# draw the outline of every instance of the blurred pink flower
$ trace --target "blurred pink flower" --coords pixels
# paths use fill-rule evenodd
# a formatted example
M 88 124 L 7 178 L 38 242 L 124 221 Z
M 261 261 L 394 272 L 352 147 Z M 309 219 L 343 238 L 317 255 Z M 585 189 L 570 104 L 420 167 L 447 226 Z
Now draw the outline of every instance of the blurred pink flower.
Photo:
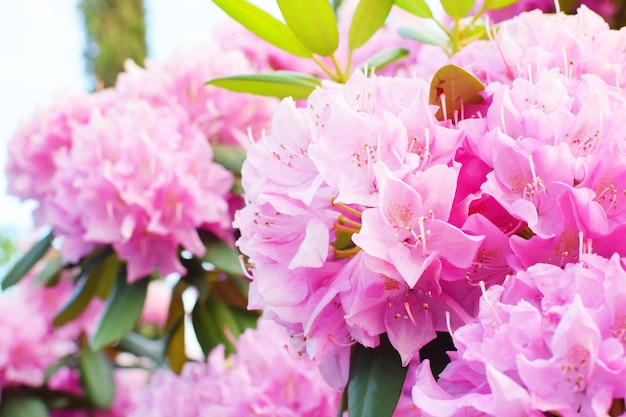
M 330 389 L 318 373 L 317 367 L 311 360 L 296 357 L 288 347 L 288 337 L 285 331 L 271 321 L 261 320 L 256 330 L 247 329 L 237 343 L 237 353 L 225 358 L 222 344 L 212 351 L 207 363 L 186 363 L 180 376 L 168 370 L 157 371 L 150 383 L 142 392 L 137 407 L 129 416 L 174 416 L 182 417 L 204 415 L 213 415 L 239 417 L 260 415 L 313 417 L 335 416 L 339 407 L 340 393 Z
M 13 287 L 0 293 L 0 390 L 7 387 L 23 385 L 34 387 L 43 386 L 45 371 L 63 357 L 78 352 L 78 338 L 83 333 L 90 335 L 95 328 L 97 316 L 102 311 L 102 303 L 94 300 L 78 318 L 67 324 L 58 328 L 52 327 L 52 320 L 63 305 L 68 301 L 73 287 L 69 279 L 64 279 L 52 288 L 35 283 L 32 274 Z

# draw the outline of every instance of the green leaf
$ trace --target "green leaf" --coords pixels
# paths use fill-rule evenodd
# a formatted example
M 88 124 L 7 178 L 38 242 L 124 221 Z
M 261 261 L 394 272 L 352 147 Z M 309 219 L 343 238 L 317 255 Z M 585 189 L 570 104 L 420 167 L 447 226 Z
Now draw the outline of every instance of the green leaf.
M 445 94 L 445 99 L 446 119 L 455 120 L 455 112 L 458 112 L 458 118 L 460 119 L 463 112 L 463 106 L 473 104 L 479 104 L 483 102 L 483 98 L 479 93 L 484 90 L 484 86 L 477 78 L 460 67 L 452 64 L 448 64 L 438 70 L 431 81 L 429 103 L 440 106 L 440 110 L 436 114 L 437 120 L 444 120 L 444 114 L 442 110 L 441 96 Z
M 48 260 L 43 267 L 41 271 L 40 270 L 35 278 L 35 282 L 40 285 L 54 284 L 61 270 L 64 268 L 65 264 L 60 254 L 56 254 Z
M 485 0 L 484 3 L 483 8 L 486 10 L 494 10 L 506 7 L 519 1 L 520 0 Z
M 239 258 L 239 252 L 223 241 L 221 239 L 206 243 L 206 250 L 205 254 L 202 258 L 203 261 L 213 264 L 215 268 L 223 272 L 234 275 L 243 275 L 242 267 Z
M 44 385 L 46 385 L 51 377 L 58 371 L 63 368 L 67 367 L 71 367 L 75 366 L 76 358 L 74 353 L 63 356 L 54 363 L 46 368 L 43 376 L 44 378 Z
M 339 37 L 335 15 L 332 7 L 328 0 L 278 0 L 278 4 L 284 18 L 288 26 L 298 39 L 304 45 L 312 52 L 322 56 L 331 56 L 337 48 L 339 43 Z
M 455 20 L 461 19 L 462 18 L 469 14 L 475 4 L 475 0 L 441 0 L 441 3 L 445 12 L 452 18 Z
M 213 161 L 223 166 L 223 167 L 236 174 L 241 174 L 242 165 L 246 157 L 246 150 L 240 146 L 228 145 L 220 145 L 216 144 L 212 145 L 213 153 Z
M 312 52 L 304 46 L 287 26 L 268 13 L 245 0 L 214 0 L 212 1 L 227 14 L 252 32 L 269 43 L 294 55 L 302 57 L 312 57 Z
M 208 307 L 203 301 L 199 300 L 198 299 L 192 311 L 192 322 L 195 334 L 199 344 L 205 356 L 208 356 L 213 348 L 220 344 L 224 344 L 225 348 L 231 352 L 235 349 L 234 348 L 217 325 L 212 317 Z
M 2 290 L 6 289 L 15 284 L 27 273 L 28 273 L 35 264 L 48 252 L 54 237 L 52 231 L 50 231 L 26 253 L 18 260 L 4 277 L 2 280 Z
M 119 346 L 123 351 L 128 352 L 136 356 L 142 356 L 158 361 L 162 358 L 163 350 L 164 348 L 162 340 L 156 340 L 147 338 L 136 332 L 130 332 L 123 337 L 119 342 Z
M 149 277 L 145 277 L 130 284 L 126 282 L 126 268 L 122 267 L 119 272 L 116 281 L 107 301 L 105 308 L 97 328 L 90 340 L 90 345 L 96 350 L 117 341 L 123 337 L 133 328 L 141 314 L 145 300 Z
M 90 349 L 89 346 L 84 346 L 80 351 L 79 366 L 81 383 L 86 395 L 94 405 L 100 408 L 108 409 L 113 401 L 115 393 L 115 383 L 113 378 L 112 367 L 109 361 L 106 357 L 103 352 Z
M 164 356 L 166 356 L 170 367 L 175 373 L 180 374 L 184 365 L 187 361 L 185 349 L 185 312 L 182 298 L 183 294 L 188 288 L 188 284 L 181 279 L 173 288 L 169 309 L 168 316 L 166 323 L 165 349 Z
M 166 354 L 170 368 L 177 374 L 181 373 L 184 366 L 188 359 L 185 352 L 185 326 L 186 326 L 184 318 L 181 318 L 170 330 L 166 338 Z
M 295 99 L 307 98 L 316 86 L 320 85 L 321 81 L 314 77 L 303 74 L 299 74 L 286 71 L 275 71 L 277 72 L 266 74 L 249 74 L 224 77 L 210 80 L 207 84 L 227 89 L 231 91 L 283 98 L 292 96 Z
M 361 0 L 356 9 L 350 27 L 348 37 L 348 43 L 351 51 L 357 49 L 368 41 L 375 32 L 383 26 L 395 0 Z
M 426 28 L 422 27 L 412 26 L 408 27 L 404 27 L 400 27 L 398 31 L 399 35 L 405 38 L 414 40 L 421 43 L 439 46 L 444 45 L 449 41 L 445 36 L 431 31 Z
M 0 405 L 0 417 L 50 417 L 44 401 L 41 398 L 25 396 L 21 397 L 3 399 Z
M 228 333 L 236 338 L 240 335 L 243 330 L 240 323 L 241 317 L 237 317 L 234 312 L 235 308 L 230 308 L 223 300 L 213 295 L 204 302 L 198 300 L 192 312 L 192 321 L 198 341 L 206 356 L 216 346 L 220 344 L 224 344 L 226 353 L 235 353 L 235 347 L 232 343 Z
M 348 408 L 350 417 L 391 417 L 399 399 L 404 381 L 406 376 L 407 368 L 402 367 L 399 355 L 389 341 L 386 335 L 381 335 L 380 340 L 380 345 L 374 349 L 367 348 L 359 344 L 355 345 L 352 352 L 348 385 Z
M 397 6 L 413 14 L 423 18 L 433 18 L 434 16 L 428 4 L 425 0 L 396 0 L 395 3 Z
M 102 292 L 108 292 L 112 286 L 121 264 L 114 254 L 106 250 L 96 252 L 86 259 L 70 298 L 53 319 L 53 326 L 59 327 L 73 320 L 81 314 L 89 304 L 93 297 L 98 295 Z
M 369 70 L 380 70 L 388 65 L 401 59 L 409 55 L 409 51 L 404 48 L 395 47 L 382 50 L 378 52 L 367 60 L 365 64 L 364 64 L 359 67 L 364 72 L 366 67 Z

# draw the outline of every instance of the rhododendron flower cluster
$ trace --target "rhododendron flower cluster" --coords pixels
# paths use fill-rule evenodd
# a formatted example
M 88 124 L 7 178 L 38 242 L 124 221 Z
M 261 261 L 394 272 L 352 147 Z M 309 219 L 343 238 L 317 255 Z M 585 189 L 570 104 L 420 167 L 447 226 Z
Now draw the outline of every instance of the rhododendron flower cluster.
M 593 252 L 609 257 L 615 252 L 626 254 L 622 238 L 626 224 L 626 155 L 624 151 L 625 135 L 621 133 L 623 113 L 626 107 L 623 70 L 625 57 L 622 51 L 626 36 L 623 32 L 611 30 L 599 16 L 585 8 L 581 8 L 577 16 L 545 15 L 535 12 L 524 14 L 510 22 L 505 23 L 493 41 L 473 43 L 455 57 L 456 61 L 470 69 L 487 84 L 485 95 L 487 106 L 483 117 L 465 120 L 458 124 L 467 132 L 467 144 L 484 165 L 485 181 L 480 185 L 481 191 L 520 223 L 515 229 L 494 221 L 499 227 L 512 233 L 525 226 L 532 236 L 510 236 L 510 247 L 524 269 L 542 261 L 562 266 L 570 262 L 577 262 L 580 247 L 579 234 L 583 235 L 583 244 L 591 239 Z
M 67 355 L 76 354 L 79 348 L 78 343 L 79 336 L 84 333 L 88 335 L 94 330 L 97 316 L 101 310 L 102 304 L 95 301 L 75 320 L 59 328 L 53 328 L 52 319 L 71 294 L 72 285 L 69 280 L 63 280 L 53 287 L 49 288 L 33 282 L 33 276 L 25 278 L 19 285 L 0 293 L 0 392 L 4 389 L 23 385 L 31 387 L 41 387 L 44 383 L 44 375 L 48 368 Z
M 316 365 L 305 358 L 296 358 L 286 345 L 287 336 L 284 330 L 270 321 L 260 320 L 256 330 L 248 329 L 240 337 L 236 344 L 237 353 L 224 357 L 224 346 L 220 345 L 211 352 L 207 363 L 190 362 L 185 365 L 181 374 L 177 375 L 170 370 L 160 370 L 155 373 L 149 385 L 140 393 L 137 408 L 128 416 L 171 416 L 188 417 L 202 415 L 236 417 L 266 415 L 279 417 L 286 416 L 315 417 L 336 416 L 340 400 L 340 394 L 329 387 L 319 375 Z
M 377 347 L 379 334 L 386 333 L 406 365 L 438 331 L 453 331 L 476 316 L 481 289 L 501 284 L 509 274 L 526 270 L 537 264 L 551 264 L 560 269 L 580 261 L 580 253 L 595 253 L 609 259 L 614 253 L 626 256 L 626 181 L 625 136 L 623 132 L 626 32 L 611 30 L 599 15 L 582 6 L 577 16 L 545 15 L 535 10 L 503 24 L 491 40 L 473 42 L 450 61 L 475 75 L 484 84 L 483 103 L 439 120 L 434 116 L 439 107 L 428 103 L 429 84 L 417 78 L 389 78 L 355 73 L 345 86 L 325 84 L 310 96 L 305 109 L 298 109 L 287 99 L 274 114 L 271 134 L 260 139 L 251 149 L 242 174 L 248 205 L 237 214 L 235 224 L 242 230 L 239 247 L 250 259 L 250 307 L 261 308 L 291 331 L 296 348 L 318 361 L 330 384 L 340 388 L 347 378 L 348 347 L 354 343 Z
M 437 383 L 433 380 L 427 360 L 420 365 L 413 393 L 416 405 L 424 416 L 491 416 L 514 415 L 543 416 L 545 411 L 562 416 L 582 415 L 591 416 L 606 415 L 614 400 L 623 399 L 626 391 L 625 325 L 623 307 L 626 300 L 626 266 L 617 254 L 610 259 L 586 253 L 579 263 L 570 263 L 563 270 L 555 265 L 539 263 L 511 277 L 502 285 L 492 286 L 481 298 L 479 316 L 453 333 L 457 352 L 450 353 L 452 361 L 440 375 Z
M 287 99 L 276 109 L 271 134 L 251 147 L 243 172 L 243 183 L 249 203 L 236 217 L 236 225 L 243 232 L 238 245 L 253 263 L 250 306 L 263 309 L 289 328 L 306 353 L 321 362 L 323 371 L 331 384 L 338 388 L 345 383 L 350 346 L 355 341 L 371 347 L 378 345 L 378 335 L 385 332 L 406 363 L 440 330 L 445 331 L 444 311 L 454 310 L 454 321 L 460 323 L 468 314 L 454 297 L 459 280 L 465 283 L 465 275 L 456 273 L 458 269 L 469 268 L 484 238 L 460 229 L 467 216 L 455 210 L 455 202 L 466 199 L 466 189 L 456 189 L 460 166 L 453 158 L 463 139 L 462 132 L 434 117 L 436 107 L 428 104 L 428 83 L 418 79 L 370 77 L 357 72 L 344 87 L 328 84 L 310 96 L 305 109 L 298 109 Z
M 121 259 L 127 260 L 129 280 L 134 280 L 158 270 L 162 275 L 185 272 L 178 259 L 179 245 L 198 256 L 205 251 L 196 229 L 203 228 L 232 243 L 231 213 L 241 202 L 229 193 L 234 180 L 232 173 L 213 162 L 212 142 L 242 146 L 248 128 L 261 129 L 268 120 L 274 100 L 231 93 L 217 88 L 203 86 L 208 78 L 250 71 L 247 59 L 241 52 L 213 48 L 187 55 L 179 55 L 162 65 L 148 62 L 146 71 L 129 62 L 114 89 L 62 100 L 24 125 L 10 142 L 7 172 L 10 181 L 9 192 L 23 198 L 37 199 L 40 205 L 35 216 L 38 223 L 52 226 L 57 236 L 63 236 L 62 251 L 65 261 L 75 262 L 98 245 L 111 244 Z

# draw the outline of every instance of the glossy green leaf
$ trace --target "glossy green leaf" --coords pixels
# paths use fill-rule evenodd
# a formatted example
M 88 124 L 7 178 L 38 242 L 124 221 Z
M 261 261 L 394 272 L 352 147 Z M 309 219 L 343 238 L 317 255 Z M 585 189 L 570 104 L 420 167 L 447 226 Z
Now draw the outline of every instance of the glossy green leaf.
M 185 322 L 182 317 L 172 328 L 170 333 L 167 338 L 167 343 L 166 354 L 170 368 L 177 374 L 181 373 L 184 365 L 188 359 L 185 352 Z
M 50 417 L 44 401 L 40 398 L 27 396 L 22 397 L 10 398 L 3 399 L 0 405 L 0 417 Z
M 81 383 L 86 395 L 94 405 L 101 408 L 108 409 L 112 403 L 115 393 L 115 383 L 113 378 L 112 367 L 109 361 L 101 351 L 95 351 L 89 348 L 89 346 L 85 346 L 80 350 L 79 365 Z
M 365 64 L 362 65 L 358 68 L 362 71 L 368 70 L 369 71 L 373 70 L 376 71 L 380 70 L 384 68 L 388 65 L 401 59 L 409 55 L 409 51 L 404 48 L 395 47 L 382 50 L 378 52 L 367 60 Z
M 35 278 L 35 282 L 40 285 L 49 285 L 55 284 L 58 278 L 60 271 L 64 268 L 65 264 L 59 252 L 53 256 L 47 261 L 43 267 L 37 274 Z
M 19 282 L 22 277 L 31 270 L 34 265 L 47 253 L 51 246 L 54 237 L 52 231 L 50 231 L 26 253 L 16 262 L 2 280 L 2 289 L 5 289 Z
M 209 352 L 215 347 L 220 344 L 224 344 L 225 348 L 231 352 L 235 349 L 227 339 L 224 334 L 218 326 L 211 314 L 204 301 L 198 300 L 195 305 L 192 311 L 192 322 L 197 340 L 205 356 L 208 356 Z
M 207 84 L 227 89 L 231 91 L 283 98 L 290 97 L 297 99 L 307 98 L 317 85 L 321 84 L 320 80 L 311 76 L 285 71 L 277 71 L 273 73 L 263 74 L 249 74 L 224 77 L 210 80 Z
M 477 78 L 460 67 L 452 64 L 448 64 L 438 70 L 431 81 L 429 103 L 440 106 L 440 110 L 435 114 L 438 120 L 444 120 L 443 106 L 441 101 L 442 93 L 445 97 L 445 118 L 455 121 L 455 113 L 457 113 L 459 120 L 464 112 L 464 105 L 479 104 L 483 102 L 483 98 L 479 93 L 484 90 L 484 86 Z
M 441 4 L 444 10 L 452 19 L 457 20 L 462 18 L 468 15 L 472 9 L 475 3 L 475 0 L 441 0 Z
M 487 10 L 494 10 L 506 7 L 519 1 L 520 0 L 484 0 L 484 4 L 483 7 Z
M 279 6 L 283 16 L 288 26 L 300 41 L 304 45 L 311 51 L 322 56 L 330 56 L 337 49 L 339 42 L 339 37 L 334 10 L 328 0 L 277 0 Z
M 187 361 L 187 357 L 185 351 L 185 312 L 182 297 L 189 285 L 181 279 L 173 288 L 166 324 L 165 349 L 164 355 L 167 359 L 170 367 L 175 373 L 180 374 L 184 365 Z
M 246 150 L 239 146 L 214 144 L 216 145 L 212 145 L 213 153 L 213 161 L 221 165 L 230 171 L 240 175 L 243 163 L 246 157 Z
M 194 307 L 192 314 L 192 320 L 195 332 L 199 343 L 206 356 L 216 346 L 220 344 L 224 344 L 226 353 L 234 353 L 235 347 L 231 341 L 231 336 L 237 338 L 243 330 L 239 319 L 234 312 L 236 308 L 228 306 L 224 301 L 213 295 L 204 302 L 198 301 Z
M 423 18 L 434 18 L 433 14 L 428 4 L 425 0 L 395 0 L 395 4 L 399 7 L 413 14 Z
M 448 41 L 447 37 L 443 35 L 434 32 L 424 27 L 411 26 L 409 27 L 406 26 L 399 28 L 398 32 L 403 38 L 411 39 L 424 44 L 436 45 L 437 46 L 445 45 Z
M 351 356 L 349 380 L 347 388 L 348 392 L 348 408 L 350 417 L 391 417 L 399 399 L 404 381 L 406 376 L 407 368 L 402 367 L 399 355 L 388 339 L 386 335 L 382 335 L 380 339 L 380 345 L 374 349 L 367 348 L 359 344 L 354 346 Z
M 51 377 L 58 371 L 66 367 L 72 367 L 75 363 L 76 358 L 74 353 L 63 356 L 54 363 L 46 368 L 43 376 L 44 378 L 44 385 L 46 385 Z
M 350 50 L 354 50 L 365 44 L 377 30 L 383 26 L 395 0 L 360 0 L 353 17 L 351 23 L 348 36 L 348 43 Z
M 223 241 L 221 240 L 215 240 L 206 244 L 206 250 L 205 254 L 202 258 L 203 261 L 213 264 L 215 268 L 226 273 L 236 275 L 243 275 L 242 267 L 239 258 L 239 252 Z
M 283 23 L 265 11 L 245 0 L 213 0 L 213 2 L 231 17 L 252 32 L 269 43 L 294 55 L 302 57 L 312 57 L 312 52 L 303 45 L 289 28 Z
M 161 359 L 163 353 L 164 345 L 162 340 L 149 339 L 136 332 L 128 332 L 119 342 L 119 346 L 123 351 L 128 352 L 136 356 L 145 357 L 158 361 Z
M 57 327 L 61 326 L 73 320 L 81 314 L 89 304 L 93 297 L 98 295 L 99 292 L 104 292 L 106 288 L 110 289 L 120 268 L 120 263 L 114 255 L 107 251 L 100 251 L 93 254 L 86 259 L 70 298 L 53 319 L 53 325 Z M 96 273 L 103 263 L 115 265 L 117 268 L 107 269 L 107 274 Z
M 117 276 L 115 284 L 109 297 L 97 328 L 90 340 L 90 345 L 97 350 L 120 339 L 132 330 L 141 314 L 145 300 L 149 277 L 145 277 L 130 284 L 126 282 L 126 268 L 123 266 Z

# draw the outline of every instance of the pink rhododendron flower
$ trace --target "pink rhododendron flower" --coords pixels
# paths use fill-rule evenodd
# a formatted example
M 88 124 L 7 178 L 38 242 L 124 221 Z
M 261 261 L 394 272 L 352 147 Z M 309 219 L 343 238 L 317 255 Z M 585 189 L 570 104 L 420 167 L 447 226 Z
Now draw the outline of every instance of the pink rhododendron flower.
M 84 255 L 95 245 L 112 244 L 119 257 L 128 263 L 128 279 L 132 281 L 150 273 L 157 267 L 162 274 L 185 272 L 178 259 L 178 244 L 199 256 L 205 252 L 195 229 L 202 227 L 219 232 L 229 227 L 229 208 L 226 200 L 233 180 L 232 174 L 219 165 L 211 162 L 212 150 L 205 138 L 188 120 L 185 114 L 170 107 L 152 107 L 143 101 L 120 101 L 105 114 L 94 113 L 89 123 L 75 129 L 72 148 L 58 156 L 64 167 L 52 178 L 53 190 L 51 197 L 53 208 L 47 220 L 65 240 L 62 250 L 66 259 L 75 260 Z
M 202 415 L 237 416 L 255 416 L 259 415 L 286 416 L 336 416 L 341 394 L 331 389 L 320 376 L 315 363 L 305 358 L 298 358 L 286 346 L 288 337 L 283 328 L 269 321 L 260 320 L 257 330 L 245 330 L 236 345 L 238 353 L 225 357 L 222 344 L 212 351 L 207 363 L 186 363 L 180 376 L 168 370 L 157 371 L 148 386 L 142 391 L 138 405 L 129 416 L 177 416 L 181 417 Z
M 260 70 L 240 50 L 220 48 L 215 43 L 202 48 L 184 53 L 180 51 L 164 64 L 146 60 L 146 69 L 141 68 L 131 61 L 125 62 L 125 71 L 119 75 L 115 88 L 122 97 L 135 99 L 140 98 L 146 100 L 153 106 L 174 106 L 182 108 L 189 118 L 191 124 L 195 125 L 211 143 L 221 143 L 242 146 L 249 144 L 247 129 L 257 132 L 266 127 L 275 104 L 275 99 L 231 92 L 220 88 L 204 85 L 209 79 L 252 72 Z
M 494 285 L 482 296 L 480 311 L 476 319 L 454 331 L 454 340 L 458 351 L 451 354 L 452 361 L 435 382 L 429 375 L 427 362 L 421 363 L 413 395 L 417 406 L 424 416 L 501 415 L 506 410 L 516 410 L 525 415 L 539 416 L 546 412 L 562 415 L 606 415 L 614 399 L 622 399 L 625 391 L 626 356 L 624 349 L 623 315 L 619 303 L 623 302 L 626 273 L 624 262 L 616 255 L 608 259 L 586 253 L 580 263 L 570 264 L 563 269 L 549 264 L 536 264 L 512 277 L 502 285 Z
M 0 341 L 0 391 L 5 388 L 23 385 L 34 387 L 43 386 L 45 371 L 64 356 L 78 352 L 78 338 L 83 333 L 89 335 L 95 329 L 96 319 L 103 305 L 95 300 L 76 320 L 58 328 L 52 327 L 52 320 L 63 305 L 68 301 L 73 287 L 70 281 L 64 279 L 51 288 L 35 283 L 32 275 L 25 278 L 17 285 L 0 293 Z
M 538 262 L 549 262 L 561 266 L 578 260 L 579 247 L 589 239 L 596 244 L 594 251 L 609 258 L 614 252 L 626 254 L 624 244 L 617 236 L 623 224 L 624 188 L 620 173 L 625 159 L 622 116 L 626 102 L 621 86 L 623 57 L 614 51 L 626 42 L 623 32 L 611 30 L 601 18 L 583 6 L 577 16 L 543 15 L 536 12 L 527 13 L 504 23 L 492 41 L 479 41 L 471 44 L 452 59 L 472 71 L 487 84 L 484 93 L 485 101 L 476 117 L 460 121 L 459 125 L 467 134 L 467 157 L 479 157 L 486 180 L 480 186 L 481 195 L 469 205 L 469 212 L 481 213 L 486 196 L 495 200 L 519 224 L 506 230 L 511 234 L 510 246 L 518 260 L 514 261 L 515 269 L 528 267 Z M 492 215 L 483 212 L 488 219 L 502 227 Z M 602 38 L 602 48 L 593 46 Z M 548 26 L 554 28 L 538 36 Z
M 439 122 L 434 116 L 436 108 L 428 104 L 428 83 L 418 79 L 367 77 L 357 71 L 344 87 L 329 83 L 309 96 L 306 109 L 298 109 L 287 99 L 278 107 L 270 136 L 265 137 L 252 147 L 243 169 L 243 183 L 249 204 L 236 215 L 235 224 L 242 231 L 238 246 L 250 259 L 253 278 L 250 294 L 250 307 L 262 309 L 292 332 L 296 349 L 318 361 L 323 374 L 334 387 L 341 388 L 347 379 L 349 346 L 356 342 L 372 347 L 379 345 L 378 336 L 386 331 L 405 364 L 409 363 L 419 349 L 435 336 L 435 331 L 446 331 L 445 311 L 451 310 L 455 327 L 471 317 L 462 306 L 441 287 L 440 280 L 465 282 L 465 276 L 457 270 L 471 266 L 483 239 L 482 235 L 469 235 L 450 222 L 454 201 L 463 201 L 465 197 L 457 195 L 456 184 L 460 167 L 453 159 L 463 140 L 463 134 L 448 122 Z
M 242 206 L 242 199 L 230 192 L 234 179 L 232 173 L 213 162 L 212 144 L 243 146 L 249 143 L 248 128 L 257 133 L 266 127 L 276 100 L 235 93 L 204 85 L 207 79 L 251 71 L 253 66 L 241 51 L 222 49 L 212 45 L 201 51 L 178 55 L 163 64 L 148 62 L 145 71 L 129 61 L 115 88 L 60 102 L 25 125 L 13 138 L 7 172 L 12 185 L 9 191 L 22 198 L 34 198 L 40 203 L 35 217 L 38 224 L 52 226 L 62 245 L 63 260 L 75 262 L 98 246 L 111 244 L 119 257 L 127 261 L 129 281 L 135 280 L 158 270 L 162 275 L 185 272 L 177 256 L 181 247 L 197 255 L 202 255 L 205 249 L 196 231 L 204 229 L 230 244 L 235 244 L 231 220 L 234 211 Z
M 100 108 L 106 108 L 113 104 L 115 95 L 108 91 L 95 94 L 61 98 L 57 99 L 51 107 L 37 112 L 30 120 L 23 122 L 8 145 L 8 155 L 6 173 L 9 179 L 7 192 L 23 199 L 45 200 L 51 190 L 50 179 L 56 172 L 59 167 L 56 157 L 59 152 L 72 146 L 72 131 L 76 126 L 84 124 L 89 121 L 93 109 Z M 35 213 L 36 218 L 43 210 L 41 216 L 45 216 L 45 206 L 43 202 Z

